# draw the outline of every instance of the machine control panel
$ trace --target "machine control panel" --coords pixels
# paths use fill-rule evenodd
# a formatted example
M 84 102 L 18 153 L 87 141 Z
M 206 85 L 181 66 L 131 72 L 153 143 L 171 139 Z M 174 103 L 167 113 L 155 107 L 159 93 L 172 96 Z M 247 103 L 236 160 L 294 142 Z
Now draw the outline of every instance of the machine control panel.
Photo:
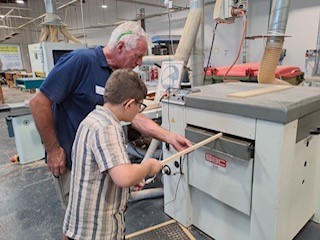
M 191 93 L 195 92 L 199 92 L 200 90 L 201 89 L 194 88 L 176 89 L 172 88 L 167 91 L 167 99 L 165 99 L 169 102 L 181 105 L 185 105 L 185 97 Z

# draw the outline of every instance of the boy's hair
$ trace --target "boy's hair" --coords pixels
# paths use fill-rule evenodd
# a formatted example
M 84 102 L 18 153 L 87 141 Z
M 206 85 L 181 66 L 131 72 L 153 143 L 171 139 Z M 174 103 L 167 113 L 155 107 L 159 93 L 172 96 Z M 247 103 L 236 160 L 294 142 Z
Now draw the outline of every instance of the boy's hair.
M 108 102 L 112 104 L 119 104 L 128 99 L 135 99 L 136 101 L 140 101 L 146 97 L 147 93 L 147 88 L 143 81 L 139 78 L 138 74 L 129 69 L 118 69 L 113 72 L 109 78 L 106 84 L 104 94 L 104 103 Z

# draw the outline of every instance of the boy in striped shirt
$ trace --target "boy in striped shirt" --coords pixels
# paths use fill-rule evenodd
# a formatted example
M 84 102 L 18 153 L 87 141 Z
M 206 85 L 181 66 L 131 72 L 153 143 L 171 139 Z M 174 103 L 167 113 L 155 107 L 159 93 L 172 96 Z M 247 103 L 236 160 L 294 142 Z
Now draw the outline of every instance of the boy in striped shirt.
M 162 168 L 160 161 L 153 159 L 149 159 L 140 164 L 131 164 L 126 151 L 124 133 L 120 121 L 131 122 L 137 113 L 143 111 L 146 106 L 142 102 L 147 93 L 147 88 L 137 74 L 130 70 L 126 69 L 120 69 L 113 72 L 106 84 L 104 95 L 104 105 L 96 107 L 81 123 L 79 127 L 73 144 L 72 153 L 73 165 L 71 175 L 71 180 L 69 201 L 65 216 L 63 228 L 63 233 L 70 239 L 99 239 L 107 240 L 124 239 L 124 232 L 125 228 L 124 215 L 127 205 L 129 194 L 129 187 L 136 185 L 140 182 L 148 175 L 152 176 L 159 172 Z

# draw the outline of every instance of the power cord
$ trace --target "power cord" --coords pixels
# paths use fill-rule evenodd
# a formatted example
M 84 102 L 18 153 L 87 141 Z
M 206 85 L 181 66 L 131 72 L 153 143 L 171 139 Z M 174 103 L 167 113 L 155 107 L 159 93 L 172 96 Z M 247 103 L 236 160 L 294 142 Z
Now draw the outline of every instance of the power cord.
M 206 71 L 208 68 L 210 63 L 212 51 L 213 45 L 215 38 L 216 30 L 219 23 L 220 22 L 216 22 L 215 28 L 214 28 L 213 32 L 211 45 L 209 53 L 207 65 L 205 71 L 203 82 L 204 84 L 206 76 Z
M 184 175 L 183 170 L 182 164 L 183 166 L 185 159 L 186 154 L 185 156 L 184 154 L 183 160 L 180 156 L 180 166 L 179 170 L 181 171 L 174 173 L 173 174 L 173 175 L 180 174 L 176 187 L 174 195 L 174 198 L 172 200 L 165 203 L 163 204 L 166 205 L 175 201 L 177 197 L 177 193 L 179 185 L 183 175 Z

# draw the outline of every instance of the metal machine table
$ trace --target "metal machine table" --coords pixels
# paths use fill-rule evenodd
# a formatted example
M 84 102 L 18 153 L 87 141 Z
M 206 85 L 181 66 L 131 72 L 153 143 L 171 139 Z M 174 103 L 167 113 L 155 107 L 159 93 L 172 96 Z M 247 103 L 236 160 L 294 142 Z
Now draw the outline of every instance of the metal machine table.
M 242 99 L 228 97 L 227 94 L 267 87 L 266 85 L 250 83 L 223 83 L 198 87 L 199 91 L 187 95 L 182 99 L 170 95 L 169 100 L 162 103 L 163 126 L 185 136 L 196 143 L 218 132 L 223 132 L 223 137 L 210 144 L 196 150 L 185 157 L 170 164 L 171 174 L 164 177 L 164 204 L 165 212 L 185 226 L 193 225 L 217 240 L 255 240 L 260 239 L 281 240 L 292 239 L 312 216 L 318 222 L 320 217 L 319 205 L 316 201 L 319 182 L 320 130 L 320 88 L 293 87 L 285 90 Z M 173 148 L 164 147 L 164 159 L 175 153 Z

